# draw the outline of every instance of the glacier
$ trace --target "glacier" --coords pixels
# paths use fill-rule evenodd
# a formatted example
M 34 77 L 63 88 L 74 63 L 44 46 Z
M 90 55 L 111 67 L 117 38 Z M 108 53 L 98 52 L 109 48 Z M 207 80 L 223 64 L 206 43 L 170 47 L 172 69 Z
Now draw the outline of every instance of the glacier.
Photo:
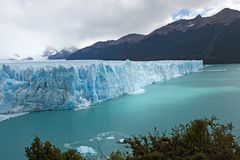
M 200 60 L 178 61 L 156 61 L 138 62 L 126 60 L 127 61 L 103 61 L 99 60 L 93 61 L 83 60 L 85 61 L 4 61 L 0 61 L 0 114 L 23 112 L 55 110 L 74 109 L 78 109 L 114 98 L 124 94 L 133 92 L 153 83 L 158 82 L 185 75 L 192 72 L 196 72 L 203 68 L 203 62 Z

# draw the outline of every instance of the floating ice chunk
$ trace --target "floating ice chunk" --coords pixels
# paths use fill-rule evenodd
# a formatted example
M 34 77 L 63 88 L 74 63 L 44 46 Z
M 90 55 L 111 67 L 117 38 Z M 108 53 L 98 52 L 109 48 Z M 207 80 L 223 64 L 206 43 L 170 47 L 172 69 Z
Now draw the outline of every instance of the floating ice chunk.
M 145 93 L 145 89 L 141 88 L 139 89 L 129 93 L 131 95 L 139 95 Z
M 127 150 L 124 145 L 120 145 L 117 143 L 118 141 L 119 140 L 130 136 L 122 133 L 112 131 L 110 132 L 103 132 L 96 135 L 91 138 L 78 140 L 73 142 L 65 143 L 64 146 L 65 147 L 69 149 L 75 149 L 77 150 L 85 156 L 90 159 L 100 159 L 101 155 L 109 155 L 111 152 L 116 150 L 116 148 L 123 152 L 127 151 Z M 98 138 L 102 138 L 101 139 L 99 142 Z
M 81 147 L 77 147 L 76 150 L 80 153 L 84 155 L 88 155 L 88 154 L 92 155 L 96 155 L 97 153 L 97 151 L 91 147 L 87 146 L 79 146 Z
M 105 138 L 108 140 L 114 140 L 116 138 L 112 135 L 108 137 Z
M 124 139 L 119 139 L 119 142 L 122 143 L 124 142 Z
M 225 69 L 210 69 L 206 70 L 203 71 L 207 72 L 224 72 L 228 70 Z
M 103 139 L 100 137 L 96 137 L 97 140 L 100 141 Z
M 67 143 L 63 145 L 65 146 L 63 147 L 67 148 L 71 148 L 71 145 L 68 143 Z

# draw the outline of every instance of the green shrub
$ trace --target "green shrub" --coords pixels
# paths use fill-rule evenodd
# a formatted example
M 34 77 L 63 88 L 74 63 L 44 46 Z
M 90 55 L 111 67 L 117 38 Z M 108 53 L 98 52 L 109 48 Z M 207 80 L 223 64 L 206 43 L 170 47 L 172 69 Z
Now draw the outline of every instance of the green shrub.
M 109 157 L 111 157 L 108 159 L 115 160 L 124 160 L 125 158 L 124 154 L 119 151 L 115 151 L 117 152 L 112 152 Z
M 61 150 L 53 145 L 48 141 L 44 142 L 45 143 L 41 142 L 41 141 L 39 137 L 35 137 L 30 147 L 25 148 L 25 154 L 28 159 L 29 160 L 84 160 L 84 158 L 75 150 L 70 149 L 70 150 L 67 151 L 62 153 Z
M 232 133 L 232 124 L 220 124 L 216 122 L 216 117 L 211 119 L 198 119 L 184 125 L 182 124 L 172 129 L 171 134 L 167 135 L 166 134 L 160 135 L 155 128 L 154 132 L 149 134 L 145 136 L 134 136 L 130 138 L 125 139 L 122 144 L 126 145 L 127 148 L 129 148 L 129 152 L 123 153 L 119 151 L 113 152 L 110 155 L 108 159 L 111 160 L 240 160 L 240 147 L 238 143 L 236 138 Z M 36 136 L 30 147 L 25 148 L 27 160 L 85 160 L 76 150 L 71 149 L 65 152 L 61 152 L 61 150 L 53 145 L 49 141 L 43 142 Z
M 190 122 L 185 125 L 180 125 L 174 128 L 169 136 L 166 136 L 166 134 L 161 135 L 155 130 L 153 133 L 146 136 L 134 136 L 130 138 L 125 139 L 123 143 L 126 147 L 130 148 L 130 152 L 126 153 L 125 155 L 120 153 L 111 153 L 115 156 L 110 156 L 110 160 L 116 160 L 115 155 L 121 155 L 121 160 L 186 160 L 240 160 L 240 147 L 232 133 L 232 124 L 220 124 L 216 122 L 216 117 L 211 119 L 198 119 Z

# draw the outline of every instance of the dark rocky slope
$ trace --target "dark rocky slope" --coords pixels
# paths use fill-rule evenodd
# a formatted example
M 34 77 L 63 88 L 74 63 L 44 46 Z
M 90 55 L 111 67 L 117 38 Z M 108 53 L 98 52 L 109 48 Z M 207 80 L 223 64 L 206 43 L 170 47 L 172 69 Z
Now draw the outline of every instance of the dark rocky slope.
M 68 59 L 72 60 L 79 59 L 92 59 L 115 60 L 123 60 L 127 59 L 140 61 L 151 60 L 160 60 L 199 59 L 203 59 L 205 63 L 236 63 L 240 62 L 240 12 L 238 11 L 226 8 L 215 15 L 210 17 L 205 17 L 197 16 L 196 18 L 188 20 L 179 20 L 158 29 L 147 35 L 130 34 L 119 39 L 120 40 L 112 41 L 98 42 L 91 46 L 79 50 L 69 56 Z

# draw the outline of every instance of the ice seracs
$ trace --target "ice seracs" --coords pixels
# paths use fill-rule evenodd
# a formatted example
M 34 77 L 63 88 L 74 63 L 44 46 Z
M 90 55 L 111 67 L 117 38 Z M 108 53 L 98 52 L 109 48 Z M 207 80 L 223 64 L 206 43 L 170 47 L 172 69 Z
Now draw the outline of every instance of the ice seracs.
M 108 100 L 124 94 L 133 92 L 153 83 L 178 77 L 192 72 L 196 72 L 203 67 L 202 61 L 159 61 L 135 62 L 127 60 L 128 61 L 45 61 L 41 62 L 31 61 L 26 62 L 22 61 L 11 63 L 0 62 L 0 113 L 7 113 L 51 110 L 76 109 Z

